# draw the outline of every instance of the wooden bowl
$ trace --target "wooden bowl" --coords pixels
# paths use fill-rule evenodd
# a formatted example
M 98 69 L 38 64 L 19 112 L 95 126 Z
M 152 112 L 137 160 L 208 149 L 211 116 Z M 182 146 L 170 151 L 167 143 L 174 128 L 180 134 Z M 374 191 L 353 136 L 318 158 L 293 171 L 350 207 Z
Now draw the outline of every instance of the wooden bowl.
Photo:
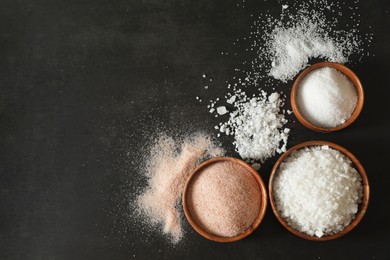
M 300 74 L 295 81 L 292 88 L 290 97 L 291 99 L 291 105 L 294 113 L 298 120 L 305 126 L 310 129 L 320 132 L 332 132 L 340 130 L 345 128 L 353 123 L 357 119 L 361 112 L 363 107 L 364 101 L 364 94 L 362 85 L 359 79 L 353 71 L 341 64 L 336 63 L 332 62 L 321 62 L 313 65 L 307 68 L 302 72 Z M 339 71 L 345 75 L 353 84 L 356 90 L 358 97 L 357 103 L 354 111 L 351 115 L 349 119 L 342 124 L 335 127 L 330 128 L 326 128 L 315 125 L 307 120 L 300 112 L 296 101 L 297 95 L 297 91 L 301 81 L 307 74 L 314 70 L 323 67 L 331 67 Z
M 185 215 L 188 221 L 195 231 L 204 237 L 210 240 L 218 242 L 232 242 L 240 240 L 248 236 L 258 227 L 262 220 L 265 214 L 267 206 L 267 193 L 266 188 L 261 178 L 257 172 L 249 165 L 243 161 L 239 159 L 231 157 L 218 157 L 207 160 L 202 163 L 195 169 L 193 174 L 189 177 L 186 183 L 183 191 L 182 202 Z M 190 186 L 192 185 L 193 177 L 201 173 L 204 168 L 212 164 L 222 162 L 227 161 L 235 163 L 240 165 L 247 169 L 251 173 L 255 179 L 259 186 L 260 194 L 260 210 L 257 217 L 251 226 L 247 230 L 240 234 L 236 236 L 232 237 L 222 237 L 211 233 L 206 231 L 199 226 L 194 219 L 191 214 L 191 210 L 189 208 L 187 200 L 188 200 L 188 191 Z
M 356 157 L 350 152 L 342 146 L 330 142 L 324 141 L 309 141 L 297 145 L 293 147 L 283 154 L 277 161 L 273 167 L 270 177 L 269 184 L 269 193 L 270 203 L 273 211 L 276 217 L 281 224 L 289 231 L 297 236 L 308 240 L 317 241 L 324 241 L 336 239 L 348 233 L 357 226 L 362 219 L 367 209 L 369 200 L 370 192 L 369 184 L 367 176 L 365 171 L 363 167 Z M 292 228 L 280 215 L 276 207 L 273 195 L 273 181 L 277 171 L 281 163 L 294 151 L 305 147 L 312 146 L 321 146 L 326 145 L 332 148 L 341 152 L 345 155 L 352 161 L 353 165 L 360 175 L 361 175 L 363 188 L 363 194 L 362 201 L 359 206 L 358 211 L 355 217 L 350 224 L 341 231 L 335 234 L 321 237 L 321 238 L 304 234 Z

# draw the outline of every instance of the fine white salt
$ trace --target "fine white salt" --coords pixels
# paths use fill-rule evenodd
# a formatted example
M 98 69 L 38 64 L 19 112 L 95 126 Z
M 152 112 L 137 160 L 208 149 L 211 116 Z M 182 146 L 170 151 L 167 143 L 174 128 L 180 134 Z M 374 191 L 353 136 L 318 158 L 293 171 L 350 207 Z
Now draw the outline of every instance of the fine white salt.
M 362 198 L 362 183 L 361 176 L 354 167 L 350 159 L 340 152 L 327 146 L 312 146 L 295 151 L 282 162 L 275 176 L 273 183 L 273 194 L 277 209 L 281 216 L 293 228 L 308 235 L 320 237 L 337 233 L 343 230 L 355 217 L 358 210 L 358 206 Z
M 299 110 L 306 119 L 317 126 L 328 128 L 335 127 L 344 123 L 352 115 L 357 103 L 357 93 L 351 81 L 343 74 L 334 68 L 328 67 L 323 67 L 315 70 L 306 75 L 302 80 L 297 90 L 297 99 L 296 99 Z
M 341 63 L 345 63 L 347 61 L 347 57 L 344 53 L 344 47 L 335 40 L 330 37 L 319 27 L 318 22 L 309 20 L 306 16 L 303 20 L 298 22 L 291 27 L 276 27 L 271 35 L 271 39 L 268 43 L 272 57 L 272 67 L 269 74 L 275 78 L 284 81 L 291 79 L 301 70 L 307 66 L 310 58 L 323 58 L 327 60 Z

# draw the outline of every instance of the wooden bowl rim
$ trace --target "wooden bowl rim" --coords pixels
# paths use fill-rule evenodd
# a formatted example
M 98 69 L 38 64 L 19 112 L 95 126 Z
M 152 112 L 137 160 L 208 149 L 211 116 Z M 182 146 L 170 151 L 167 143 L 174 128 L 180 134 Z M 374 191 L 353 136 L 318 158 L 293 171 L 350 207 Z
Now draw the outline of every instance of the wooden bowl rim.
M 186 217 L 188 221 L 195 231 L 204 237 L 210 240 L 217 242 L 234 242 L 242 239 L 248 236 L 254 232 L 258 227 L 264 218 L 267 206 L 267 192 L 266 187 L 262 179 L 256 170 L 254 169 L 248 164 L 242 160 L 232 157 L 216 157 L 207 160 L 203 162 L 196 168 L 191 176 L 187 180 L 183 190 L 182 201 L 183 209 Z M 187 204 L 187 196 L 189 188 L 192 182 L 194 177 L 204 168 L 214 163 L 222 162 L 223 161 L 229 161 L 240 165 L 245 167 L 252 175 L 255 179 L 259 186 L 260 192 L 260 200 L 261 204 L 259 213 L 257 217 L 251 226 L 244 232 L 236 236 L 230 237 L 221 237 L 206 231 L 199 227 L 197 223 L 193 219 Z
M 289 231 L 295 235 L 302 238 L 313 241 L 326 241 L 336 239 L 345 235 L 355 228 L 359 223 L 362 219 L 367 210 L 369 201 L 370 193 L 370 189 L 368 179 L 366 172 L 361 164 L 358 160 L 350 151 L 343 147 L 337 144 L 331 142 L 319 140 L 315 140 L 311 141 L 305 142 L 296 145 L 284 153 L 277 161 L 274 165 L 272 169 L 269 181 L 269 196 L 271 207 L 278 221 Z M 352 162 L 355 168 L 362 177 L 363 194 L 362 201 L 359 205 L 359 209 L 355 217 L 350 224 L 341 231 L 335 234 L 321 237 L 321 238 L 304 234 L 296 230 L 290 226 L 288 224 L 280 215 L 276 207 L 274 199 L 272 194 L 273 190 L 273 183 L 274 177 L 281 163 L 294 151 L 310 146 L 321 146 L 326 145 L 341 152 L 349 158 Z
M 292 108 L 295 115 L 300 122 L 306 127 L 313 130 L 320 132 L 332 132 L 341 130 L 347 127 L 357 120 L 363 108 L 364 102 L 364 91 L 360 80 L 352 70 L 345 66 L 345 65 L 333 62 L 321 62 L 312 65 L 301 72 L 294 82 L 291 92 L 290 99 Z M 358 97 L 357 103 L 355 108 L 353 112 L 350 117 L 342 124 L 335 127 L 330 128 L 326 128 L 315 125 L 309 121 L 300 113 L 296 100 L 298 87 L 303 78 L 309 73 L 316 69 L 322 68 L 324 67 L 331 67 L 338 70 L 346 76 L 353 84 L 356 90 Z

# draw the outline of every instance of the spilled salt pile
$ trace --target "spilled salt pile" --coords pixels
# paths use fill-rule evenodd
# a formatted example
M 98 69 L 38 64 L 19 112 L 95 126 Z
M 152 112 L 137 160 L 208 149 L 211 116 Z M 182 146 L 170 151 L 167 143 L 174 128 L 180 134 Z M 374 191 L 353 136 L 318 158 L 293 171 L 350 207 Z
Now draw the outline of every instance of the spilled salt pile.
M 265 65 L 260 62 L 258 67 L 268 67 L 268 75 L 276 79 L 286 82 L 292 79 L 303 69 L 308 66 L 311 59 L 318 58 L 322 60 L 344 63 L 351 61 L 351 57 L 356 54 L 364 54 L 364 44 L 369 44 L 373 36 L 360 34 L 358 28 L 360 22 L 357 14 L 353 12 L 348 22 L 340 23 L 338 18 L 343 16 L 343 7 L 345 10 L 346 3 L 335 2 L 331 4 L 325 0 L 319 0 L 309 4 L 305 2 L 297 3 L 291 6 L 287 9 L 282 9 L 282 15 L 278 18 L 267 17 L 267 23 L 261 22 L 257 23 L 255 34 L 265 43 L 259 47 L 259 61 L 269 61 L 270 65 Z M 356 2 L 347 4 L 357 5 Z M 331 16 L 326 14 L 332 12 Z
M 327 128 L 335 127 L 342 124 L 349 119 L 356 106 L 358 97 L 356 90 L 352 83 L 344 74 L 333 68 L 329 67 L 323 67 L 315 70 L 307 74 L 302 80 L 297 89 L 297 99 L 296 99 L 299 111 L 308 121 L 315 125 Z
M 139 218 L 146 224 L 153 227 L 161 227 L 162 234 L 168 236 L 174 244 L 179 242 L 183 238 L 182 215 L 178 208 L 182 190 L 187 179 L 193 171 L 201 159 L 205 159 L 209 157 L 221 156 L 224 154 L 224 150 L 213 143 L 210 137 L 204 134 L 199 133 L 190 136 L 181 142 L 165 135 L 161 135 L 156 141 L 150 152 L 150 156 L 147 159 L 146 166 L 143 173 L 148 179 L 148 185 L 138 197 L 136 202 Z
M 268 96 L 263 90 L 261 96 L 257 97 L 249 98 L 246 95 L 242 96 L 234 103 L 235 111 L 230 113 L 229 120 L 220 126 L 220 132 L 233 135 L 235 139 L 233 143 L 237 151 L 243 159 L 252 162 L 256 160 L 263 162 L 268 158 L 278 153 L 285 152 L 290 129 L 282 127 L 288 122 L 281 109 L 284 103 L 279 93 L 275 92 Z M 260 164 L 256 164 L 256 168 L 260 168 Z
M 361 202 L 363 189 L 361 176 L 353 166 L 351 161 L 342 153 L 327 146 L 313 146 L 297 150 L 292 153 L 281 163 L 273 181 L 273 194 L 276 207 L 282 218 L 293 228 L 308 235 L 320 237 L 337 233 L 341 231 L 354 219 L 357 212 L 359 203 Z
M 272 61 L 272 67 L 269 73 L 274 78 L 284 81 L 291 79 L 300 71 L 307 66 L 310 58 L 322 58 L 326 60 L 341 63 L 345 63 L 348 56 L 343 43 L 331 38 L 319 23 L 325 23 L 321 20 L 315 22 L 306 17 L 305 16 L 302 20 L 290 27 L 276 27 L 270 37 L 271 38 L 268 43 L 269 50 Z

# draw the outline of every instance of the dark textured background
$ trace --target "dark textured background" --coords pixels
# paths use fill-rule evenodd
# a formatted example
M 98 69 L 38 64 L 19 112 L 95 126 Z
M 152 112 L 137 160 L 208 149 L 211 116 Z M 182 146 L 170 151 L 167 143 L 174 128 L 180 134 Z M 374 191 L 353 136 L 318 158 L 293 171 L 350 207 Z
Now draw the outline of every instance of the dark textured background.
M 219 244 L 204 239 L 189 229 L 183 244 L 173 248 L 159 233 L 153 233 L 127 218 L 127 203 L 145 180 L 138 173 L 138 168 L 152 136 L 161 129 L 181 134 L 201 130 L 213 133 L 213 125 L 218 121 L 207 113 L 206 105 L 197 103 L 194 96 L 200 96 L 205 100 L 226 94 L 225 82 L 247 54 L 241 51 L 237 56 L 220 56 L 221 51 L 238 52 L 231 43 L 247 34 L 254 15 L 268 9 L 277 14 L 282 7 L 274 1 L 249 1 L 245 8 L 236 5 L 243 1 L 204 0 L 200 1 L 74 0 L 64 1 L 34 0 L 1 0 L 0 6 L 0 259 L 107 259 L 200 258 L 290 259 L 390 259 L 389 161 L 390 105 L 389 69 L 390 65 L 390 2 L 386 0 L 361 1 L 360 8 L 362 33 L 370 32 L 366 28 L 371 25 L 374 38 L 370 51 L 374 56 L 364 58 L 362 62 L 351 66 L 360 77 L 365 88 L 366 102 L 363 113 L 354 125 L 338 133 L 326 134 L 315 133 L 304 128 L 298 123 L 294 124 L 289 146 L 312 139 L 323 139 L 336 142 L 350 150 L 360 159 L 368 174 L 372 192 L 368 212 L 358 227 L 346 236 L 335 241 L 320 243 L 306 241 L 292 235 L 278 223 L 270 209 L 258 230 L 248 238 L 232 244 Z M 268 182 L 269 170 L 276 158 L 272 158 L 261 170 L 262 177 Z M 206 91 L 203 72 L 214 78 L 213 87 Z M 230 138 L 222 138 L 223 144 L 233 156 Z M 288 84 L 283 88 L 288 92 Z

